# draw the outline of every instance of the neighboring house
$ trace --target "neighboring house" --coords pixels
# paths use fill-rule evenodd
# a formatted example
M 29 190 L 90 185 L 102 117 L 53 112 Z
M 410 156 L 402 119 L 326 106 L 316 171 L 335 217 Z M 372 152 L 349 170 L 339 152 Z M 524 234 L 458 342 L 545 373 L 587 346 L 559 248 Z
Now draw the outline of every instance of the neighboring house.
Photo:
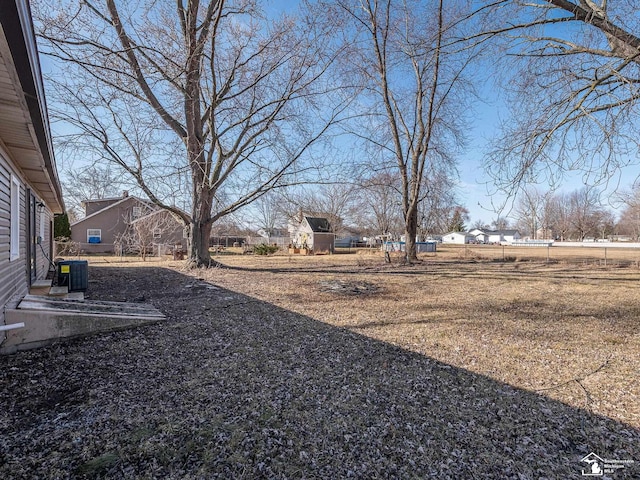
M 71 240 L 79 244 L 81 253 L 115 253 L 114 244 L 127 230 L 133 221 L 155 211 L 158 207 L 149 202 L 134 196 L 130 196 L 125 191 L 122 197 L 84 201 L 85 217 L 71 224 Z
M 159 208 L 149 213 L 135 219 L 130 222 L 130 227 L 122 238 L 129 241 L 135 247 L 141 247 L 143 246 L 152 250 L 146 253 L 162 254 L 167 252 L 173 247 L 180 245 L 180 251 L 186 250 L 187 244 L 184 224 L 168 211 Z M 129 235 L 129 239 L 125 238 Z
M 53 214 L 64 213 L 64 205 L 53 153 L 42 80 L 28 0 L 6 0 L 0 8 L 0 232 L 0 327 L 4 330 L 6 309 L 14 308 L 35 282 L 47 276 L 53 251 Z M 0 331 L 0 342 L 5 340 L 4 333 Z
M 468 233 L 473 236 L 476 243 L 486 244 L 499 243 L 505 242 L 510 243 L 521 238 L 520 233 L 516 230 L 491 230 L 473 229 Z
M 473 235 L 474 239 L 476 243 L 484 244 L 489 242 L 489 236 L 485 231 L 477 228 L 470 231 L 469 230 L 469 234 Z
M 337 234 L 334 242 L 334 246 L 343 248 L 360 246 L 365 244 L 365 241 L 361 232 L 355 228 L 347 227 L 342 227 Z
M 510 243 L 521 238 L 520 233 L 516 230 L 494 230 L 484 232 L 488 235 L 488 239 L 486 243 L 501 243 L 503 242 Z
M 335 247 L 346 248 L 354 247 L 359 246 L 365 243 L 363 237 L 359 235 L 348 235 L 344 236 L 340 236 L 339 238 L 336 238 L 334 243 Z
M 549 227 L 542 227 L 544 228 L 539 228 L 536 232 L 536 239 L 554 239 L 553 232 Z
M 332 232 L 330 223 L 326 218 L 303 216 L 302 221 L 297 225 L 292 225 L 290 229 L 291 233 L 291 242 L 294 248 L 308 249 L 314 253 L 333 253 L 334 247 L 335 234 Z
M 247 245 L 254 245 L 265 244 L 276 245 L 280 248 L 286 249 L 291 242 L 291 239 L 288 230 L 285 228 L 273 228 L 268 231 L 264 229 L 261 229 L 257 231 L 258 236 L 250 236 L 246 238 L 245 243 Z
M 450 232 L 442 236 L 442 243 L 449 244 L 466 244 L 475 241 L 475 236 L 467 232 Z
M 273 228 L 268 230 L 262 229 L 258 230 L 257 233 L 260 236 L 265 238 L 284 237 L 289 238 L 289 231 L 285 228 Z

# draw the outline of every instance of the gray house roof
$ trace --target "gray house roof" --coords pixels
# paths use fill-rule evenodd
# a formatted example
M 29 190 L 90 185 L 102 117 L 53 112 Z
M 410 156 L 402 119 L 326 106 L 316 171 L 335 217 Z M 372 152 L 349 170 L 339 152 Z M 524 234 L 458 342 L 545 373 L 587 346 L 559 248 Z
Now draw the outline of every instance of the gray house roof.
M 515 233 L 519 233 L 518 230 L 512 229 L 509 229 L 505 230 L 491 230 L 483 231 L 485 234 L 490 235 L 498 235 L 498 234 L 502 235 L 511 236 L 517 234 Z
M 320 233 L 331 233 L 331 227 L 329 222 L 326 218 L 318 217 L 310 217 L 304 216 L 305 219 L 309 225 L 313 232 Z
M 150 202 L 140 198 L 133 196 L 128 196 L 126 197 L 122 197 L 118 200 L 114 202 L 109 204 L 103 208 L 86 216 L 81 219 L 77 221 L 72 223 L 71 226 L 74 226 L 94 217 L 101 214 L 110 209 L 117 207 L 122 204 L 131 201 L 136 202 L 142 205 L 146 205 L 151 208 L 155 208 L 155 205 Z

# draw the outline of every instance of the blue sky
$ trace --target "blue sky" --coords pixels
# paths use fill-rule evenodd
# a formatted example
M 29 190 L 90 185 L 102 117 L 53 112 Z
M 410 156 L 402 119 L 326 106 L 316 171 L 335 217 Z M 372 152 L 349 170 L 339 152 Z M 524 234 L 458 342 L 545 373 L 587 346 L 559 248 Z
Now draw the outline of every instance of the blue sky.
M 489 195 L 494 190 L 491 184 L 487 185 L 490 180 L 482 168 L 483 160 L 487 150 L 489 140 L 496 134 L 500 118 L 507 118 L 508 114 L 499 96 L 498 91 L 488 86 L 483 89 L 482 94 L 486 101 L 477 103 L 468 134 L 469 141 L 467 150 L 460 155 L 458 166 L 460 174 L 458 196 L 461 204 L 469 210 L 471 223 L 480 220 L 488 224 L 499 215 L 508 215 L 513 202 L 498 194 Z M 634 166 L 623 170 L 621 178 L 615 179 L 603 197 L 610 197 L 612 206 L 615 206 L 615 189 L 622 190 L 629 189 L 640 173 L 640 167 Z M 276 15 L 282 12 L 294 10 L 298 4 L 298 0 L 272 0 L 266 3 L 268 12 Z M 559 190 L 568 192 L 580 188 L 586 183 L 580 174 L 569 175 Z M 51 69 L 51 62 L 44 56 L 41 60 L 44 72 Z M 548 185 L 541 184 L 537 186 L 541 191 L 549 190 Z M 504 210 L 496 212 L 494 209 L 501 206 L 505 204 Z M 64 159 L 58 158 L 59 165 L 64 163 Z
M 490 179 L 483 169 L 483 161 L 488 149 L 488 143 L 498 132 L 499 122 L 508 118 L 509 114 L 500 96 L 499 89 L 488 80 L 481 94 L 484 100 L 477 103 L 473 117 L 470 123 L 471 129 L 468 133 L 469 141 L 467 150 L 459 158 L 458 166 L 460 175 L 458 196 L 462 204 L 469 210 L 471 222 L 478 220 L 489 223 L 499 215 L 508 215 L 512 209 L 514 199 L 496 193 Z M 621 171 L 619 176 L 612 179 L 608 187 L 601 187 L 603 206 L 615 210 L 620 207 L 617 192 L 630 189 L 634 183 L 640 176 L 640 166 L 630 166 Z M 590 180 L 585 178 L 581 172 L 567 173 L 563 183 L 555 188 L 559 192 L 570 192 L 590 184 Z M 268 0 L 266 4 L 267 11 L 276 14 L 286 11 L 293 11 L 299 4 L 299 0 Z M 551 189 L 548 184 L 541 183 L 536 186 L 541 192 Z M 567 28 L 566 26 L 558 27 L 552 26 L 548 28 Z M 500 207 L 504 208 L 496 212 Z
M 465 153 L 459 157 L 459 197 L 461 204 L 469 210 L 472 223 L 479 219 L 488 224 L 499 215 L 503 216 L 508 215 L 513 204 L 513 199 L 497 193 L 490 195 L 492 188 L 491 180 L 483 168 L 483 160 L 491 137 L 497 133 L 500 117 L 506 114 L 504 106 L 497 102 L 493 104 L 479 105 L 472 126 L 472 130 L 469 134 L 469 146 Z M 601 199 L 603 207 L 608 208 L 616 212 L 620 210 L 621 206 L 618 196 L 621 192 L 630 190 L 640 175 L 640 165 L 632 165 L 625 168 L 611 179 L 608 185 L 596 187 L 602 192 Z M 557 192 L 570 192 L 592 184 L 581 172 L 568 172 L 563 183 L 555 188 Z M 540 183 L 535 186 L 541 191 L 547 191 L 551 188 L 548 184 Z M 500 208 L 503 204 L 505 209 L 500 212 L 495 212 L 493 208 Z

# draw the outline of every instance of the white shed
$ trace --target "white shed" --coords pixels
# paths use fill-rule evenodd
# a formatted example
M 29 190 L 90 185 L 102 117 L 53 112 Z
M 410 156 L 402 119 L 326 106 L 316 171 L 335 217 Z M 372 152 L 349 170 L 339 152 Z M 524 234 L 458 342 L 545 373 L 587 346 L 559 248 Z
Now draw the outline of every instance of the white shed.
M 474 236 L 467 232 L 451 232 L 446 234 L 442 238 L 442 243 L 455 244 L 466 244 L 471 242 L 475 240 Z
M 335 234 L 331 230 L 331 226 L 326 218 L 304 216 L 300 224 L 294 227 L 292 237 L 292 245 L 294 249 L 305 249 L 314 253 L 333 253 L 334 247 Z

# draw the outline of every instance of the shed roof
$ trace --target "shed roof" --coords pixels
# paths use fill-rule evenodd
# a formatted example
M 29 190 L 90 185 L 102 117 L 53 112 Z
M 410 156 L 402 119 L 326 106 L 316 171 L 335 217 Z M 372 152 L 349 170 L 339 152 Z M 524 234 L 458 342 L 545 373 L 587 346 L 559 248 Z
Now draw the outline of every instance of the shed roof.
M 311 217 L 305 216 L 304 218 L 307 222 L 313 232 L 320 233 L 331 233 L 331 227 L 329 222 L 326 218 L 320 217 Z

